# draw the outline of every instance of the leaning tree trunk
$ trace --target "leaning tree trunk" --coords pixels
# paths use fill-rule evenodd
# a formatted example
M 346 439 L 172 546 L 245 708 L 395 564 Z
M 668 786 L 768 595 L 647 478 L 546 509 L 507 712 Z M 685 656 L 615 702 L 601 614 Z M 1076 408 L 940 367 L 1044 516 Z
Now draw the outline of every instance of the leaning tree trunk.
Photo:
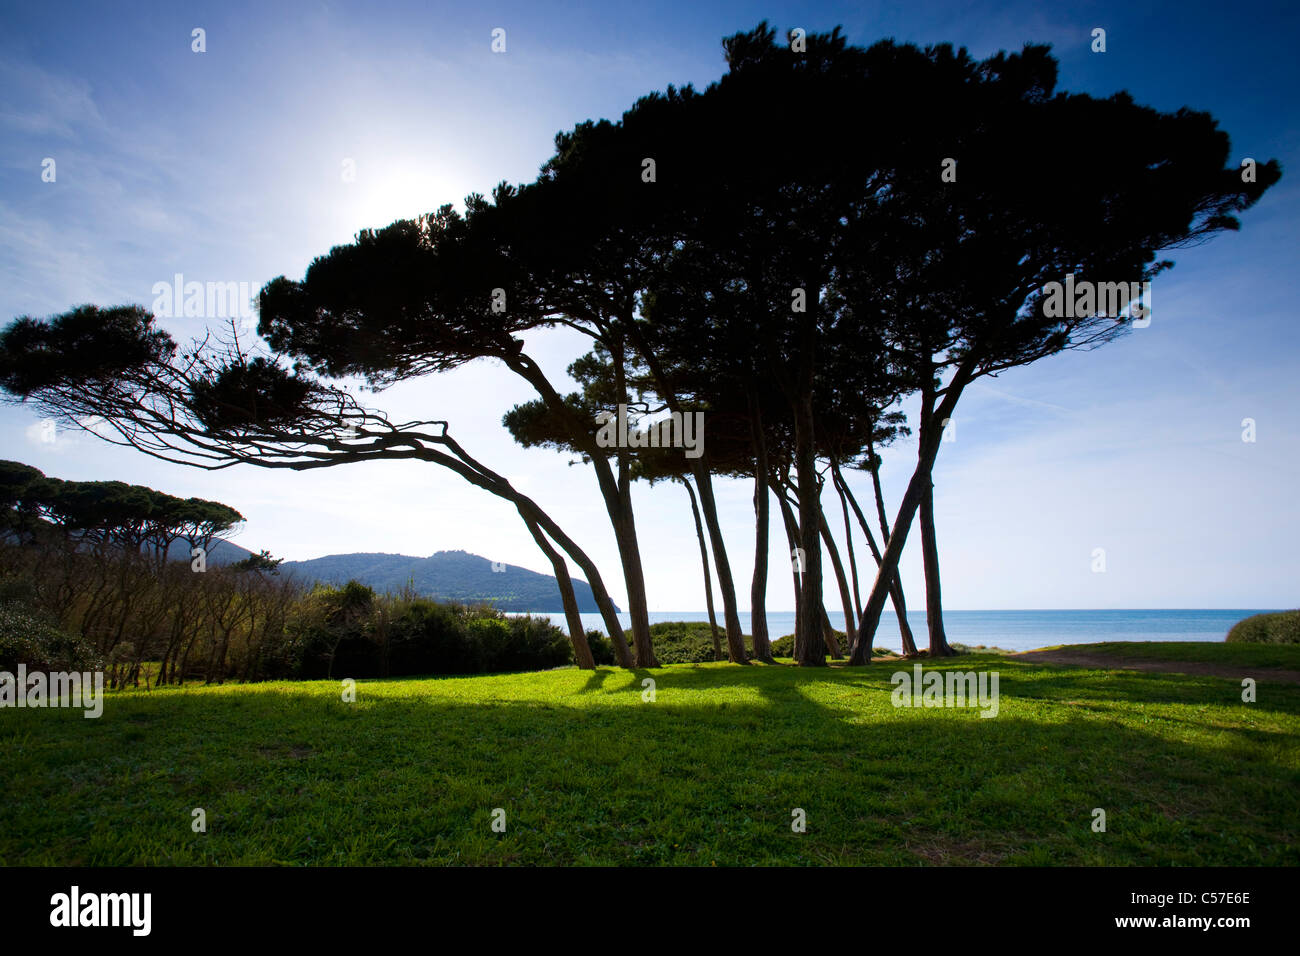
M 804 567 L 801 584 L 804 611 L 795 638 L 795 662 L 801 666 L 825 666 L 825 648 L 821 628 L 823 611 L 821 549 L 819 526 L 820 510 L 820 480 L 816 468 L 813 399 L 810 382 L 801 382 L 801 389 L 793 403 L 796 470 L 799 509 L 798 520 Z
M 772 489 L 780 501 L 788 539 L 792 549 L 792 567 L 794 550 L 802 540 L 798 523 L 794 516 L 792 507 L 780 488 L 774 485 Z M 842 659 L 843 654 L 823 602 L 820 612 L 820 631 L 826 650 L 834 660 Z M 799 575 L 794 573 L 794 579 L 796 602 L 796 636 L 804 614 Z M 852 611 L 846 608 L 846 620 L 851 620 Z M 833 552 L 832 559 L 838 561 L 838 554 Z M 821 525 L 825 525 L 824 514 L 821 518 Z M 792 485 L 790 490 L 798 491 Z M 838 566 L 842 575 L 842 566 Z M 830 543 L 832 551 L 835 547 Z M 845 591 L 841 590 L 842 598 Z
M 700 506 L 707 527 L 720 589 L 722 593 L 729 658 L 734 663 L 747 663 L 747 657 L 738 614 L 734 583 L 718 518 L 707 461 L 708 457 L 706 453 L 700 457 L 692 460 L 692 468 L 700 501 Z
M 865 663 L 861 651 L 871 644 L 892 579 L 896 575 L 899 561 L 912 523 L 928 485 L 943 433 L 922 427 L 918 462 L 899 507 L 898 513 L 864 612 L 862 634 L 851 660 L 853 664 Z M 946 389 L 943 400 L 930 418 L 936 422 L 949 417 L 966 384 L 972 379 L 973 361 L 970 357 L 959 369 Z
M 890 585 L 889 594 L 898 618 L 904 655 L 915 655 L 916 649 L 907 617 L 906 607 L 899 575 L 895 572 L 894 578 Z M 878 567 L 881 563 L 882 557 L 863 513 L 857 501 L 843 476 L 839 474 L 837 482 L 842 494 L 846 496 L 862 530 L 870 551 Z M 862 641 L 864 634 L 862 606 L 859 602 L 859 623 L 858 638 Z M 871 657 L 871 647 L 865 651 L 865 659 L 869 661 Z M 886 544 L 888 540 L 888 529 L 886 525 L 884 532 Z M 874 632 L 871 636 L 874 643 Z
M 916 656 L 918 652 L 914 637 L 907 616 L 905 596 L 900 575 L 896 573 L 891 589 L 891 598 L 898 618 L 903 652 L 907 656 Z M 872 465 L 870 470 L 878 516 L 882 534 L 882 540 L 887 546 L 890 535 L 889 523 L 887 518 L 879 472 L 880 463 L 874 452 L 874 447 L 869 444 L 868 448 Z
M 825 646 L 831 657 L 836 660 L 843 659 L 843 654 L 840 648 L 834 629 L 824 605 L 822 611 L 822 629 Z
M 595 669 L 595 663 L 581 619 L 572 582 L 564 559 L 545 537 L 536 523 L 519 510 L 529 530 L 537 544 L 551 562 L 560 592 L 572 643 L 575 663 L 581 669 Z
M 702 568 L 705 587 L 705 596 L 712 638 L 714 661 L 722 660 L 722 652 L 712 593 L 712 585 L 708 555 L 700 514 L 694 491 L 688 478 L 684 477 L 680 480 L 688 492 L 701 555 Z
M 594 434 L 588 438 L 585 429 L 589 423 L 579 421 L 536 363 L 521 352 L 503 359 L 508 367 L 533 385 L 548 410 L 560 420 L 570 425 L 575 436 L 581 436 L 580 447 L 587 453 L 597 477 L 598 485 L 615 537 L 628 596 L 628 610 L 639 666 L 656 666 L 649 628 L 644 576 L 627 487 L 621 488 L 606 457 L 608 450 L 597 446 Z M 621 629 L 617 640 L 622 640 Z
M 937 545 L 934 528 L 933 499 L 933 468 L 926 476 L 919 508 L 926 596 L 927 618 L 931 657 L 950 656 L 954 653 L 947 642 L 942 619 L 942 605 Z M 921 421 L 921 433 L 938 443 L 942 442 L 945 422 L 938 419 L 934 412 L 935 394 L 932 378 L 927 377 L 922 386 Z
M 584 572 L 614 648 L 616 660 L 620 667 L 632 668 L 634 664 L 631 651 L 626 642 L 622 626 L 598 569 L 588 555 L 547 515 L 530 499 L 518 495 L 514 500 L 517 505 L 521 504 L 528 514 L 568 553 Z
M 735 587 L 713 493 L 707 444 L 703 442 L 701 434 L 701 456 L 689 460 L 699 497 L 699 504 L 709 535 L 709 540 L 724 606 L 724 617 L 730 660 L 739 663 L 747 663 L 743 634 L 740 623 Z M 627 330 L 636 346 L 636 350 L 649 369 L 659 394 L 672 412 L 686 414 L 669 379 L 665 374 L 654 349 L 650 347 L 628 315 Z
M 618 474 L 615 488 L 616 498 L 611 515 L 615 518 L 614 527 L 628 591 L 629 611 L 638 667 L 644 668 L 660 666 L 654 652 L 648 617 L 648 600 L 631 496 L 630 464 L 628 450 L 620 448 L 617 452 Z M 617 393 L 626 399 L 626 385 L 623 360 L 624 356 L 620 341 L 620 348 L 611 351 L 614 363 Z
M 943 621 L 938 552 L 935 534 L 933 511 L 933 483 L 931 479 L 926 485 L 920 505 L 920 520 L 925 581 L 926 586 L 927 620 L 930 643 L 929 649 L 931 657 L 951 656 L 955 653 L 947 641 Z
M 648 603 L 646 595 L 643 569 L 630 502 L 620 501 L 614 527 L 624 574 L 628 587 L 629 615 L 631 619 L 637 666 L 641 668 L 660 666 L 654 653 L 648 618 Z
M 769 538 L 769 501 L 767 484 L 768 464 L 761 408 L 756 398 L 750 394 L 751 430 L 755 448 L 755 470 L 754 503 L 756 519 L 755 560 L 751 586 L 751 627 L 754 658 L 769 663 L 773 662 L 765 608 L 767 585 Z
M 856 629 L 854 625 L 854 611 L 842 562 L 824 514 L 821 514 L 819 523 L 822 535 L 838 586 L 846 624 L 845 635 L 851 649 L 856 643 Z M 838 659 L 840 656 L 837 643 L 832 649 L 832 656 Z
M 630 669 L 634 663 L 615 610 L 598 568 L 591 559 L 535 501 L 518 491 L 503 476 L 480 463 L 443 429 L 444 433 L 436 439 L 448 452 L 428 447 L 419 442 L 411 442 L 414 457 L 442 465 L 476 486 L 513 503 L 535 521 L 579 566 L 587 576 L 587 580 L 612 641 L 618 665 Z M 536 366 L 530 361 L 516 370 L 533 382 L 540 393 L 545 390 L 554 391 Z M 562 408 L 563 416 L 569 416 L 568 408 Z
M 852 535 L 852 528 L 846 496 L 840 478 L 837 464 L 832 460 L 832 469 L 833 481 L 841 503 L 842 518 L 846 537 L 846 549 L 851 576 L 853 603 L 856 615 L 854 622 L 855 629 L 860 626 L 861 610 L 861 601 L 860 584 Z
M 519 492 L 502 476 L 479 463 L 453 440 L 444 435 L 444 442 L 454 453 L 450 455 L 431 449 L 421 449 L 422 456 L 452 470 L 473 484 L 512 502 L 526 520 L 532 519 L 575 561 L 587 576 L 587 580 L 613 645 L 618 666 L 632 669 L 634 662 L 612 602 L 598 568 L 592 560 L 535 501 Z

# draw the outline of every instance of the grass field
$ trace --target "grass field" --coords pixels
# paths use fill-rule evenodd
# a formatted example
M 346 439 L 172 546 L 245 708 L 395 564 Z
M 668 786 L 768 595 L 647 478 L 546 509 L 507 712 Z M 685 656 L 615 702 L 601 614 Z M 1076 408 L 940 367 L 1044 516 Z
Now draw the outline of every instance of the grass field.
M 1225 644 L 1210 642 L 1108 642 L 1088 645 L 1060 648 L 1064 650 L 1085 650 L 1089 653 L 1110 655 L 1115 658 L 1118 666 L 1122 660 L 1150 660 L 1220 664 L 1254 668 L 1300 670 L 1300 644 L 1253 644 L 1241 643 Z
M 356 703 L 343 703 L 338 682 L 192 687 L 110 693 L 102 719 L 88 720 L 77 710 L 0 710 L 0 861 L 6 864 L 943 864 L 1300 864 L 1300 686 L 1260 679 L 1259 700 L 1243 704 L 1240 683 L 1219 677 L 1105 671 L 1037 665 L 993 653 L 942 661 L 941 668 L 1000 672 L 1000 711 L 992 720 L 973 709 L 895 709 L 891 704 L 893 663 L 814 670 L 785 666 L 679 665 L 632 673 L 613 669 L 358 683 Z M 1196 653 L 1237 655 L 1288 648 L 1205 644 Z M 1152 660 L 1162 645 L 1128 645 L 1128 653 Z M 207 833 L 192 832 L 193 809 L 206 811 Z M 806 833 L 792 832 L 792 809 L 806 811 Z M 1093 832 L 1093 808 L 1105 809 L 1107 832 Z M 506 832 L 491 830 L 493 808 L 505 810 Z M 642 700 L 645 676 L 657 682 L 655 702 Z

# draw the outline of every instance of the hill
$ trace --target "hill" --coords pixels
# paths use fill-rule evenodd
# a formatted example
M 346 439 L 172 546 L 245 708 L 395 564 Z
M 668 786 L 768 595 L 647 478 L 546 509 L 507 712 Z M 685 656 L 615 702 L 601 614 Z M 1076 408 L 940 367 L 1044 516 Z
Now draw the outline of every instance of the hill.
M 555 577 L 502 563 L 495 566 L 489 559 L 463 551 L 442 551 L 425 558 L 397 554 L 359 553 L 332 555 L 306 561 L 286 562 L 280 567 L 304 580 L 338 584 L 354 579 L 379 591 L 398 591 L 410 582 L 417 593 L 439 600 L 467 603 L 488 603 L 504 611 L 564 612 Z M 580 611 L 590 613 L 599 611 L 589 586 L 584 580 L 574 578 L 573 583 Z
M 231 564 L 248 558 L 252 553 L 247 549 L 228 540 L 222 539 L 215 539 L 211 543 L 206 559 L 209 564 L 221 566 Z M 187 563 L 191 562 L 191 547 L 187 540 L 177 540 L 170 545 L 167 554 L 168 560 L 183 561 Z

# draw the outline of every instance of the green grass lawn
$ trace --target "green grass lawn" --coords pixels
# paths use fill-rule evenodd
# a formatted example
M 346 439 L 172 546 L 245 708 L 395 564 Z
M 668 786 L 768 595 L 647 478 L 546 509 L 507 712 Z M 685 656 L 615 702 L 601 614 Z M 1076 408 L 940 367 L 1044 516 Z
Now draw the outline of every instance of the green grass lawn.
M 1135 660 L 1172 661 L 1221 664 L 1240 667 L 1255 667 L 1275 669 L 1300 670 L 1300 645 L 1194 642 L 1108 642 L 1081 646 L 1061 646 L 1060 651 L 1085 650 L 1089 653 L 1105 654 L 1116 658 L 1118 664 L 1121 659 Z
M 1261 679 L 1258 703 L 1242 704 L 1238 683 L 1217 677 L 1054 668 L 987 653 L 943 661 L 941 667 L 1000 672 L 1000 714 L 987 720 L 974 709 L 894 709 L 889 675 L 904 665 L 878 662 L 864 668 L 799 669 L 791 666 L 678 665 L 633 673 L 609 668 L 461 678 L 360 682 L 355 705 L 341 702 L 338 681 L 184 688 L 112 693 L 98 721 L 73 710 L 0 710 L 0 862 L 8 864 L 906 864 L 1300 864 L 1300 687 Z M 1248 652 L 1286 649 L 1205 644 L 1197 652 Z M 641 680 L 650 675 L 657 682 L 657 700 L 643 702 Z M 506 810 L 506 833 L 491 832 L 492 809 Z M 193 833 L 191 810 L 206 810 L 208 831 Z M 806 811 L 807 832 L 791 832 L 793 808 Z M 1107 833 L 1092 832 L 1093 808 L 1107 813 Z

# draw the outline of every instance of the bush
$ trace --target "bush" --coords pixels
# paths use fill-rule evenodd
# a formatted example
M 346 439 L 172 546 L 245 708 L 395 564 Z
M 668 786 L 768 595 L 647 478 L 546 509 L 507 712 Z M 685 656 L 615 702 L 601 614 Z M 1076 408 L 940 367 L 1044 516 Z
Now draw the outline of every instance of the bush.
M 613 666 L 616 662 L 616 657 L 612 640 L 597 630 L 588 630 L 586 634 L 588 642 L 596 666 Z M 570 644 L 570 658 L 572 655 L 572 649 Z
M 692 663 L 715 661 L 711 627 L 707 621 L 687 622 L 662 622 L 651 625 L 650 630 L 656 656 L 661 664 Z M 728 659 L 725 628 L 719 623 L 719 639 L 723 661 Z M 744 635 L 747 657 L 752 657 L 752 638 L 748 635 Z M 632 634 L 629 629 L 625 634 L 628 644 L 632 645 Z
M 103 663 L 92 647 L 78 636 L 70 636 L 25 606 L 14 602 L 0 604 L 0 670 L 15 672 L 18 664 L 25 664 L 29 670 L 46 672 L 94 671 L 103 669 Z
M 408 675 L 438 673 L 465 673 L 467 668 L 461 663 L 471 655 L 461 616 L 454 605 L 442 604 L 426 598 L 414 598 L 401 604 L 390 627 L 387 674 Z
M 771 643 L 773 656 L 783 658 L 792 658 L 794 654 L 794 634 L 789 634 Z M 835 634 L 842 652 L 847 657 L 849 649 L 846 633 L 836 630 Z
M 27 576 L 6 576 L 0 579 L 0 604 L 6 604 L 15 603 L 30 606 L 35 605 L 38 593 L 35 585 Z
M 1254 615 L 1239 622 L 1231 628 L 1226 637 L 1226 642 L 1235 642 L 1273 644 L 1300 644 L 1300 610 L 1287 611 Z
M 370 589 L 351 582 L 343 587 L 318 586 L 300 604 L 290 622 L 297 665 L 293 674 L 301 679 L 390 677 L 435 674 L 463 674 L 548 669 L 572 663 L 571 645 L 565 634 L 544 618 L 510 617 L 489 606 L 469 606 L 409 596 L 375 596 Z
M 773 656 L 779 658 L 792 658 L 794 653 L 794 635 L 790 634 L 772 642 L 772 648 Z M 843 654 L 847 657 L 849 653 L 848 636 L 843 632 L 836 630 L 835 633 Z M 873 647 L 872 657 L 898 657 L 897 653 L 889 649 Z

